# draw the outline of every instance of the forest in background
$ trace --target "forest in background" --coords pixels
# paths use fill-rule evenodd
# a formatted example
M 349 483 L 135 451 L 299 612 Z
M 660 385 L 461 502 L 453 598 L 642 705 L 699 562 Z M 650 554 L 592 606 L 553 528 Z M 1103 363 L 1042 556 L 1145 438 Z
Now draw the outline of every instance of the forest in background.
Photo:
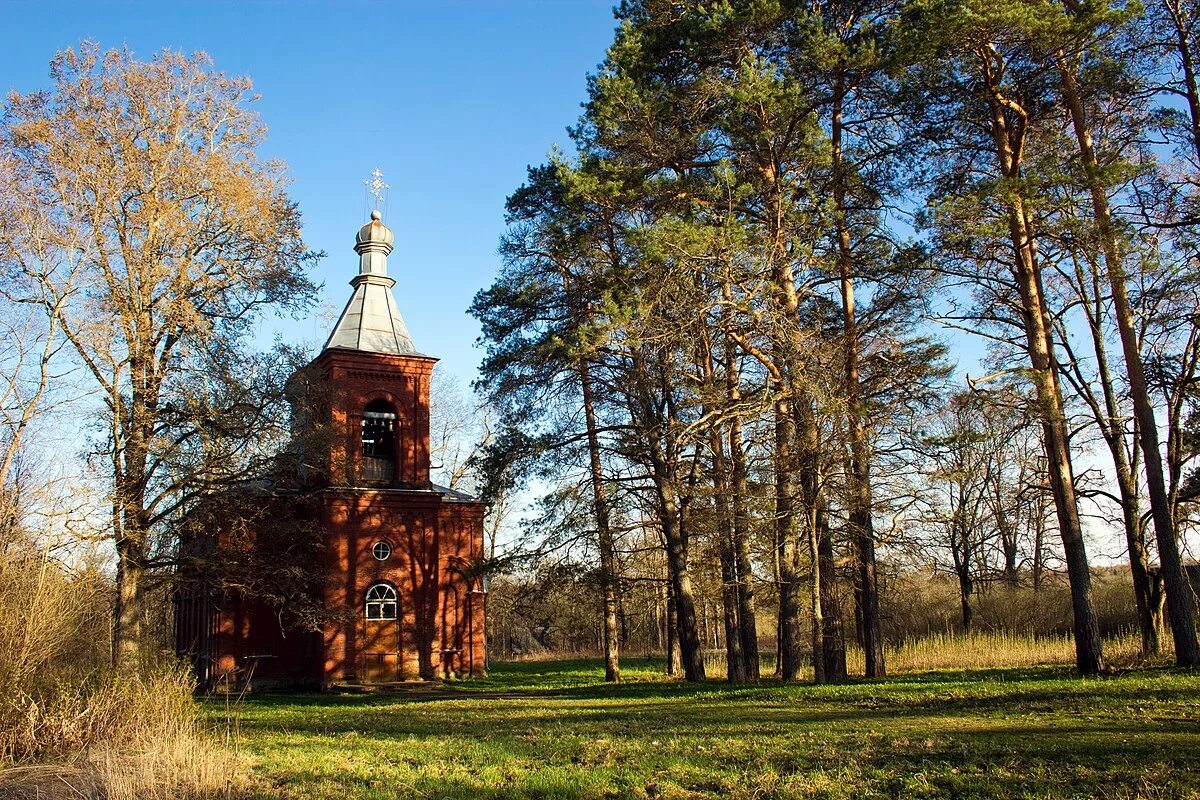
M 514 573 L 492 577 L 492 646 L 498 654 L 566 646 L 603 650 L 612 681 L 632 622 L 672 655 L 668 668 L 696 681 L 706 677 L 704 650 L 720 644 L 730 680 L 757 679 L 760 646 L 774 645 L 779 676 L 792 681 L 810 664 L 817 682 L 845 677 L 848 650 L 859 647 L 866 677 L 884 677 L 888 639 L 935 630 L 1007 627 L 1028 634 L 1070 633 L 1081 673 L 1106 670 L 1103 634 L 1133 627 L 1146 657 L 1167 648 L 1182 667 L 1200 664 L 1186 542 L 1195 525 L 1197 317 L 1196 225 L 1200 135 L 1200 90 L 1193 66 L 1197 8 L 1167 0 L 1141 4 L 943 0 L 684 4 L 647 0 L 622 3 L 617 34 L 590 85 L 570 152 L 554 152 L 509 199 L 502 272 L 473 304 L 487 352 L 479 381 L 500 422 L 481 464 L 486 495 L 501 505 L 528 482 L 545 489 L 520 546 L 498 556 Z M 1111 614 L 1111 568 L 1097 581 L 1096 548 L 1125 549 L 1126 614 Z M 940 335 L 947 329 L 979 338 L 987 354 L 966 381 Z

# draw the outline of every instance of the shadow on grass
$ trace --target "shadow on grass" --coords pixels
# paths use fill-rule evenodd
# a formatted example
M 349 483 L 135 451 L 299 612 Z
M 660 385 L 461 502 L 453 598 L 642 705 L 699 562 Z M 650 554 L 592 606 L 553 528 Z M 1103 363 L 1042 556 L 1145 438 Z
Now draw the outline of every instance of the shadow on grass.
M 903 674 L 881 682 L 854 681 L 836 686 L 695 684 L 663 679 L 654 662 L 628 664 L 626 684 L 605 684 L 597 660 L 499 664 L 489 679 L 398 687 L 396 692 L 251 696 L 239 709 L 242 731 L 265 762 L 273 785 L 303 793 L 315 785 L 334 787 L 321 797 L 377 799 L 396 795 L 377 785 L 379 768 L 405 780 L 405 790 L 434 797 L 582 797 L 650 795 L 656 782 L 673 781 L 682 797 L 752 796 L 755 781 L 768 781 L 759 796 L 771 796 L 776 781 L 802 786 L 796 796 L 820 795 L 828 785 L 840 786 L 834 796 L 1010 797 L 1087 797 L 1108 785 L 1135 787 L 1149 775 L 1174 783 L 1161 797 L 1187 796 L 1200 776 L 1200 676 L 1160 670 L 1083 680 L 1058 667 Z M 1136 791 L 1106 796 L 1136 797 Z
M 622 700 L 687 699 L 806 700 L 864 704 L 909 704 L 912 697 L 920 697 L 966 708 L 1003 701 L 1060 700 L 1097 695 L 1111 700 L 1133 695 L 1167 700 L 1196 695 L 1199 684 L 1153 686 L 1156 678 L 1195 675 L 1181 670 L 1159 668 L 1082 679 L 1065 667 L 1028 667 L 981 671 L 936 671 L 896 675 L 880 681 L 852 678 L 840 683 L 818 686 L 806 683 L 782 685 L 770 677 L 756 684 L 735 684 L 720 680 L 689 682 L 662 676 L 655 661 L 640 669 L 628 670 L 622 683 L 605 683 L 599 661 L 579 659 L 573 660 L 502 663 L 486 678 L 439 683 L 410 683 L 380 686 L 371 691 L 334 689 L 326 692 L 284 693 L 262 692 L 247 699 L 249 707 L 304 705 L 315 707 L 373 707 L 460 700 Z
M 510 676 L 442 685 L 406 685 L 393 692 L 257 695 L 247 700 L 241 714 L 248 725 L 264 728 L 283 725 L 289 730 L 317 732 L 374 731 L 413 736 L 431 736 L 483 727 L 488 735 L 520 735 L 532 728 L 569 721 L 573 726 L 598 728 L 622 722 L 657 729 L 730 735 L 754 727 L 802 724 L 823 726 L 856 722 L 867 728 L 881 720 L 962 717 L 1057 716 L 1065 725 L 1087 715 L 1107 715 L 1106 729 L 1121 729 L 1119 714 L 1134 702 L 1164 707 L 1158 712 L 1144 712 L 1126 731 L 1144 730 L 1148 713 L 1161 730 L 1197 728 L 1197 713 L 1171 716 L 1172 707 L 1194 707 L 1200 696 L 1200 680 L 1158 681 L 1167 672 L 1083 680 L 1056 669 L 1024 669 L 985 673 L 934 673 L 902 676 L 878 683 L 855 682 L 827 686 L 762 684 L 737 686 L 721 682 L 634 681 L 618 684 L 536 681 L 559 665 L 565 668 L 556 675 L 578 674 L 591 662 L 538 662 L 539 671 L 522 670 L 517 681 Z

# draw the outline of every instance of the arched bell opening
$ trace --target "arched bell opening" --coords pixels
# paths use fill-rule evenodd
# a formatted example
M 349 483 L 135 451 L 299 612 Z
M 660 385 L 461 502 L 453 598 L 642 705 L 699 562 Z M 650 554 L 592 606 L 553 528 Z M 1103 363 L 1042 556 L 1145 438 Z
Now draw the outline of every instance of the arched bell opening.
M 362 418 L 360 474 L 360 481 L 367 483 L 390 483 L 395 482 L 397 445 L 397 415 L 394 407 L 385 400 L 374 400 L 364 408 Z

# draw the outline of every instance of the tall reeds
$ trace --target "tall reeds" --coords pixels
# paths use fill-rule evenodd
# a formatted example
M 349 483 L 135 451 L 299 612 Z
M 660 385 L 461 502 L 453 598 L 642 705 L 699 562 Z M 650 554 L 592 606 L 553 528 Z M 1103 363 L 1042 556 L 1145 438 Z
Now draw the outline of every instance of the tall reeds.
M 1070 636 L 1057 634 L 1043 635 L 998 630 L 992 631 L 930 633 L 919 637 L 915 636 L 885 646 L 886 663 L 892 675 L 936 671 L 1000 669 L 1041 666 L 1070 666 L 1074 664 L 1074 645 Z M 1134 631 L 1106 637 L 1105 651 L 1112 664 L 1119 668 L 1138 664 L 1140 659 L 1140 638 Z M 711 677 L 722 677 L 725 673 L 724 651 L 711 650 L 706 652 L 706 672 Z M 852 646 L 846 654 L 850 675 L 863 674 L 863 652 Z M 774 657 L 770 652 L 764 652 L 763 675 L 770 675 Z M 810 667 L 806 678 L 811 679 Z
M 218 737 L 205 729 L 192 696 L 192 682 L 187 672 L 169 661 L 145 667 L 141 674 L 114 674 L 108 666 L 108 586 L 99 570 L 68 570 L 56 562 L 47 551 L 17 544 L 0 549 L 0 796 L 54 797 L 69 788 L 68 796 L 113 800 L 233 797 L 245 786 L 246 772 L 236 755 L 220 745 Z

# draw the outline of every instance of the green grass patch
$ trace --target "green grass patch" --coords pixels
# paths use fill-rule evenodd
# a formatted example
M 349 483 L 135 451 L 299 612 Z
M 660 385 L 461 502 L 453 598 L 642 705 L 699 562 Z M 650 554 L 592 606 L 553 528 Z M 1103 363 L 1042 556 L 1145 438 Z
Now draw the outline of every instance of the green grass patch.
M 256 695 L 238 705 L 236 724 L 239 749 L 249 757 L 258 779 L 258 797 L 369 800 L 404 798 L 712 798 L 1200 798 L 1200 675 L 1153 669 L 1094 679 L 1081 679 L 1058 667 L 909 674 L 878 683 L 856 682 L 838 686 L 734 687 L 715 682 L 698 685 L 662 678 L 658 664 L 630 660 L 623 667 L 626 683 L 605 686 L 600 662 L 578 660 L 497 665 L 491 677 L 392 694 Z M 215 700 L 207 707 L 214 720 L 224 721 L 224 705 Z

